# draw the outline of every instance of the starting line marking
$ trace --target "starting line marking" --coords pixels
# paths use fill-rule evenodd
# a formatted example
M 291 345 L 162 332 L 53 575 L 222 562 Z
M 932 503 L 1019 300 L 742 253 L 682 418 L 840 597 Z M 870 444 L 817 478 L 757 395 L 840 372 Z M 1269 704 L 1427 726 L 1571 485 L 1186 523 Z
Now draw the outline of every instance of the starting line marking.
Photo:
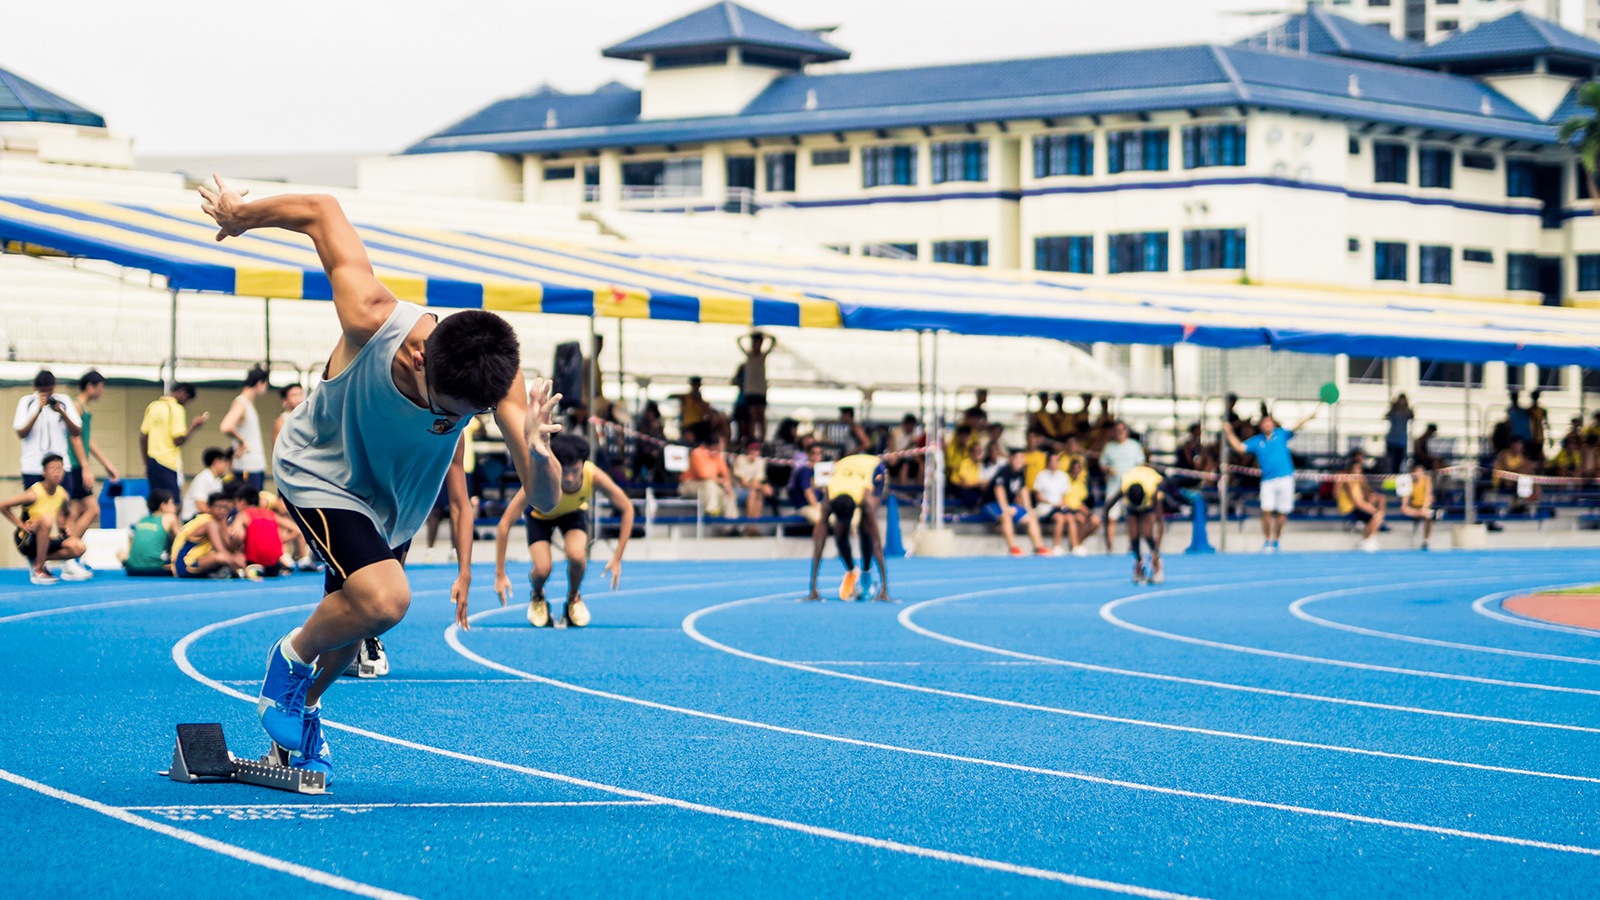
M 407 809 L 549 808 L 661 806 L 659 802 L 644 800 L 598 800 L 593 801 L 467 802 L 371 803 L 339 804 L 236 804 L 131 806 L 118 808 L 127 811 L 147 812 L 171 821 L 201 821 L 222 818 L 232 821 L 277 821 L 330 819 L 340 814 L 357 815 L 378 810 Z

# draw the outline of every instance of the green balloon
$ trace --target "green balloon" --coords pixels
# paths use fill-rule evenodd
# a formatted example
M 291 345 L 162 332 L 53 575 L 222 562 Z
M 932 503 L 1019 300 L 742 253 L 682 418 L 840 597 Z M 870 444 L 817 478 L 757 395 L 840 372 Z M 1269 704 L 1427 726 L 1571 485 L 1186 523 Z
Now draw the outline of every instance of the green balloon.
M 1319 394 L 1320 399 L 1322 403 L 1333 404 L 1339 400 L 1340 393 L 1335 383 L 1327 383 L 1321 386 Z

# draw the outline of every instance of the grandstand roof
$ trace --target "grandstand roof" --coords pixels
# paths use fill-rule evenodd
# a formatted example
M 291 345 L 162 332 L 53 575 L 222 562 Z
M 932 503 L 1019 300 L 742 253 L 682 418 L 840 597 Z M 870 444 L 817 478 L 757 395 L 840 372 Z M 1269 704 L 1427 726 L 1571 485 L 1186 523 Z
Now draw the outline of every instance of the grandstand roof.
M 1447 64 L 1473 61 L 1525 59 L 1540 55 L 1565 58 L 1590 63 L 1600 63 L 1600 44 L 1584 36 L 1568 31 L 1553 23 L 1520 10 L 1458 33 L 1439 43 L 1422 47 L 1409 55 L 1406 61 L 1415 64 Z
M 786 52 L 813 61 L 830 61 L 850 58 L 850 53 L 829 43 L 814 32 L 796 29 L 728 0 L 720 1 L 603 50 L 603 56 L 640 60 L 648 54 L 672 50 L 703 49 L 739 46 Z
M 1472 78 L 1336 56 L 1276 53 L 1246 46 L 1196 45 L 890 70 L 779 77 L 736 115 L 670 120 L 640 120 L 637 91 L 614 90 L 557 98 L 518 98 L 497 103 L 406 150 L 407 154 L 469 150 L 518 153 L 734 139 L 881 128 L 946 125 L 1007 119 L 1110 114 L 1238 105 L 1301 111 L 1534 142 L 1553 142 L 1554 129 L 1487 85 Z
M 0 69 L 0 121 L 29 121 L 68 124 L 92 127 L 106 127 L 102 116 L 87 109 L 5 69 Z

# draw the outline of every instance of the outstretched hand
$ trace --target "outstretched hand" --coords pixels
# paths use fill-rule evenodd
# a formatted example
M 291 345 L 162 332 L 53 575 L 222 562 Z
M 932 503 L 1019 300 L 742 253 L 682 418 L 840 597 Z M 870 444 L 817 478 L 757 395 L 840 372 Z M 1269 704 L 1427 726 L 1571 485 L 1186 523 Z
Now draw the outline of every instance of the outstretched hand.
M 528 408 L 524 424 L 524 436 L 531 454 L 548 457 L 550 453 L 549 441 L 551 436 L 562 431 L 562 426 L 554 421 L 555 410 L 563 395 L 552 393 L 553 383 L 549 379 L 537 378 L 532 383 Z
M 470 575 L 458 575 L 451 588 L 451 598 L 456 607 L 456 624 L 462 630 L 470 630 L 470 625 L 468 618 L 468 613 L 470 586 Z
M 238 236 L 248 230 L 242 223 L 240 212 L 245 205 L 243 198 L 250 190 L 234 191 L 219 176 L 214 174 L 215 190 L 201 184 L 198 189 L 203 198 L 202 210 L 218 224 L 219 230 L 215 239 L 220 242 L 227 237 Z

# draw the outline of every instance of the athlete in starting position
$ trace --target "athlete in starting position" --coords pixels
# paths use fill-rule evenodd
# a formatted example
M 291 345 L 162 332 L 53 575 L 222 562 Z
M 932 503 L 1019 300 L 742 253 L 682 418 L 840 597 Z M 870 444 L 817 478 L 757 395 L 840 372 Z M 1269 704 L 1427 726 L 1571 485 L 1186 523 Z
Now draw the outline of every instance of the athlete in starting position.
M 887 487 L 887 467 L 877 456 L 856 453 L 835 463 L 827 488 L 827 501 L 815 526 L 809 600 L 818 601 L 817 579 L 822 555 L 831 526 L 839 556 L 846 570 L 840 589 L 840 600 L 864 599 L 870 591 L 872 561 L 876 559 L 881 581 L 873 601 L 896 602 L 889 597 L 887 573 L 876 518 L 877 507 Z M 853 520 L 859 519 L 856 525 L 864 568 L 856 568 L 849 541 Z
M 1164 583 L 1164 571 L 1160 553 L 1160 543 L 1166 529 L 1162 505 L 1164 494 L 1162 473 L 1146 465 L 1137 465 L 1122 476 L 1118 488 L 1105 502 L 1107 511 L 1119 500 L 1124 501 L 1130 550 L 1135 560 L 1133 580 L 1136 584 L 1150 583 L 1159 584 Z M 1141 537 L 1149 545 L 1151 564 L 1148 575 L 1144 566 L 1141 548 Z
M 332 775 L 328 749 L 319 724 L 322 693 L 344 672 L 364 639 L 382 634 L 403 619 L 412 597 L 402 563 L 411 539 L 428 514 L 454 454 L 461 429 L 475 415 L 492 410 L 506 439 L 508 454 L 535 509 L 553 510 L 560 499 L 560 470 L 548 449 L 549 436 L 561 429 L 550 420 L 559 397 L 548 396 L 548 383 L 535 381 L 530 402 L 520 371 L 519 344 L 510 325 L 489 311 L 467 310 L 440 320 L 418 305 L 398 300 L 375 276 L 362 241 L 334 198 L 316 195 L 282 195 L 248 203 L 218 177 L 215 190 L 202 186 L 203 210 L 218 223 L 218 241 L 259 228 L 282 228 L 309 236 L 323 264 L 341 330 L 317 389 L 290 414 L 274 447 L 274 479 L 292 517 L 326 563 L 325 596 L 306 622 L 273 645 L 257 707 L 262 723 L 272 740 L 290 752 L 291 765 Z M 460 577 L 452 587 L 458 624 L 466 628 L 467 589 Z
M 562 617 L 570 627 L 584 627 L 591 619 L 580 593 L 587 564 L 590 503 L 596 487 L 604 491 L 621 516 L 619 535 L 611 558 L 604 570 L 614 591 L 619 584 L 624 549 L 633 527 L 634 509 L 626 494 L 605 472 L 587 460 L 589 446 L 583 439 L 570 435 L 558 435 L 550 440 L 550 450 L 562 468 L 561 502 L 547 514 L 527 508 L 525 495 L 519 488 L 498 524 L 496 535 L 496 591 L 503 606 L 511 595 L 511 583 L 504 570 L 510 531 L 517 518 L 526 510 L 526 527 L 532 566 L 530 574 L 532 594 L 528 610 L 528 622 L 535 627 L 554 626 L 543 588 L 552 572 L 551 541 L 556 530 L 563 532 L 563 547 L 567 565 L 567 597 Z

